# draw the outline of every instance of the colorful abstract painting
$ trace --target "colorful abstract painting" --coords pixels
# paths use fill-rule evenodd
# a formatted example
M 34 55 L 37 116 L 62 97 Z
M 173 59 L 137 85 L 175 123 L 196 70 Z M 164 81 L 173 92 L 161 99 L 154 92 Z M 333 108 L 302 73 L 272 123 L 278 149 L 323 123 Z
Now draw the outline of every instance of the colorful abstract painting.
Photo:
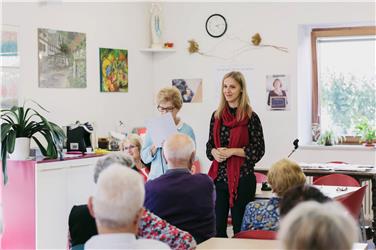
M 0 96 L 1 102 L 0 104 L 1 108 L 9 108 L 13 106 L 18 105 L 18 88 L 20 76 L 20 71 L 18 45 L 18 27 L 9 25 L 2 25 L 1 37 L 0 46 L 0 71 L 1 77 Z
M 119 49 L 100 48 L 99 52 L 100 56 L 100 92 L 128 92 L 128 51 Z
M 176 87 L 180 92 L 184 103 L 198 103 L 202 102 L 202 79 L 173 79 L 172 81 L 172 85 Z
M 82 33 L 62 31 L 47 29 L 38 29 L 38 47 L 39 69 L 39 87 L 44 88 L 85 88 L 87 84 L 86 81 L 86 35 Z

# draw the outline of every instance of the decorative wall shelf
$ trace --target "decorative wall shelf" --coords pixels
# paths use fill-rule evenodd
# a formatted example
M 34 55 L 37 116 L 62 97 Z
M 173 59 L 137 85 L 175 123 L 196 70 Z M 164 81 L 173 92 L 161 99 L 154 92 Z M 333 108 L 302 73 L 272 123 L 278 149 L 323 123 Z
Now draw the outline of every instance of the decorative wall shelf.
M 169 49 L 163 48 L 148 48 L 144 49 L 140 49 L 141 52 L 156 53 L 169 53 L 176 52 L 176 49 L 168 48 Z

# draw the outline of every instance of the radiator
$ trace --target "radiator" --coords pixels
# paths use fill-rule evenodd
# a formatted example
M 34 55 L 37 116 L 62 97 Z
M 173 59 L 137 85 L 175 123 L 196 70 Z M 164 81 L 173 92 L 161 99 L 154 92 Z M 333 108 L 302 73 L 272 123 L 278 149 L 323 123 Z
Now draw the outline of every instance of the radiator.
M 366 225 L 370 225 L 371 224 L 373 219 L 372 202 L 372 182 L 369 180 L 365 181 L 362 181 L 362 186 L 364 185 L 368 185 L 366 190 L 364 199 L 363 200 L 363 211 L 366 224 Z

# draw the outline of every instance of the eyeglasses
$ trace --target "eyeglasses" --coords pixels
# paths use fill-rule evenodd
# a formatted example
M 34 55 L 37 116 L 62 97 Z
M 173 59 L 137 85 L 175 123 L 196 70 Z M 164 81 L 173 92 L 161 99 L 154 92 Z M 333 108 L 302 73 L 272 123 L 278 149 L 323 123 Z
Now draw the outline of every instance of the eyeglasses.
M 170 112 L 174 110 L 176 108 L 172 106 L 168 107 L 163 107 L 159 105 L 158 104 L 157 108 L 159 112 Z
M 122 148 L 126 151 L 130 149 L 136 148 L 136 146 L 132 145 L 131 145 L 127 147 Z

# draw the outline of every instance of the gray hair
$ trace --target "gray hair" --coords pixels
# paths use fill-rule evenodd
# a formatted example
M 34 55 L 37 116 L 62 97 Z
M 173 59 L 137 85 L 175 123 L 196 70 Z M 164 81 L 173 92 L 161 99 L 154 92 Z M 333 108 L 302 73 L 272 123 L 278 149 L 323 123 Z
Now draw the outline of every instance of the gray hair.
M 336 249 L 341 250 L 352 249 L 353 244 L 358 238 L 359 233 L 355 222 L 353 218 L 345 208 L 337 202 L 329 202 L 321 204 L 314 201 L 308 201 L 300 204 L 290 211 L 281 221 L 281 226 L 277 237 L 281 240 L 284 249 L 313 249 L 317 250 Z
M 188 135 L 180 133 L 177 133 L 172 135 L 164 142 L 163 147 L 165 157 L 167 161 L 172 160 L 189 160 L 195 150 L 195 145 L 193 141 Z
M 127 168 L 118 163 L 114 163 L 104 170 L 99 177 L 95 192 L 93 198 L 93 209 L 97 223 L 105 227 L 116 229 L 122 227 L 132 224 L 143 206 L 145 195 L 144 183 L 141 176 L 134 170 Z
M 128 167 L 133 167 L 134 163 L 132 157 L 124 153 L 120 152 L 118 153 L 112 153 L 103 158 L 98 159 L 98 160 L 95 166 L 94 173 L 94 182 L 97 183 L 98 178 L 101 172 L 112 164 L 117 163 L 123 166 Z

